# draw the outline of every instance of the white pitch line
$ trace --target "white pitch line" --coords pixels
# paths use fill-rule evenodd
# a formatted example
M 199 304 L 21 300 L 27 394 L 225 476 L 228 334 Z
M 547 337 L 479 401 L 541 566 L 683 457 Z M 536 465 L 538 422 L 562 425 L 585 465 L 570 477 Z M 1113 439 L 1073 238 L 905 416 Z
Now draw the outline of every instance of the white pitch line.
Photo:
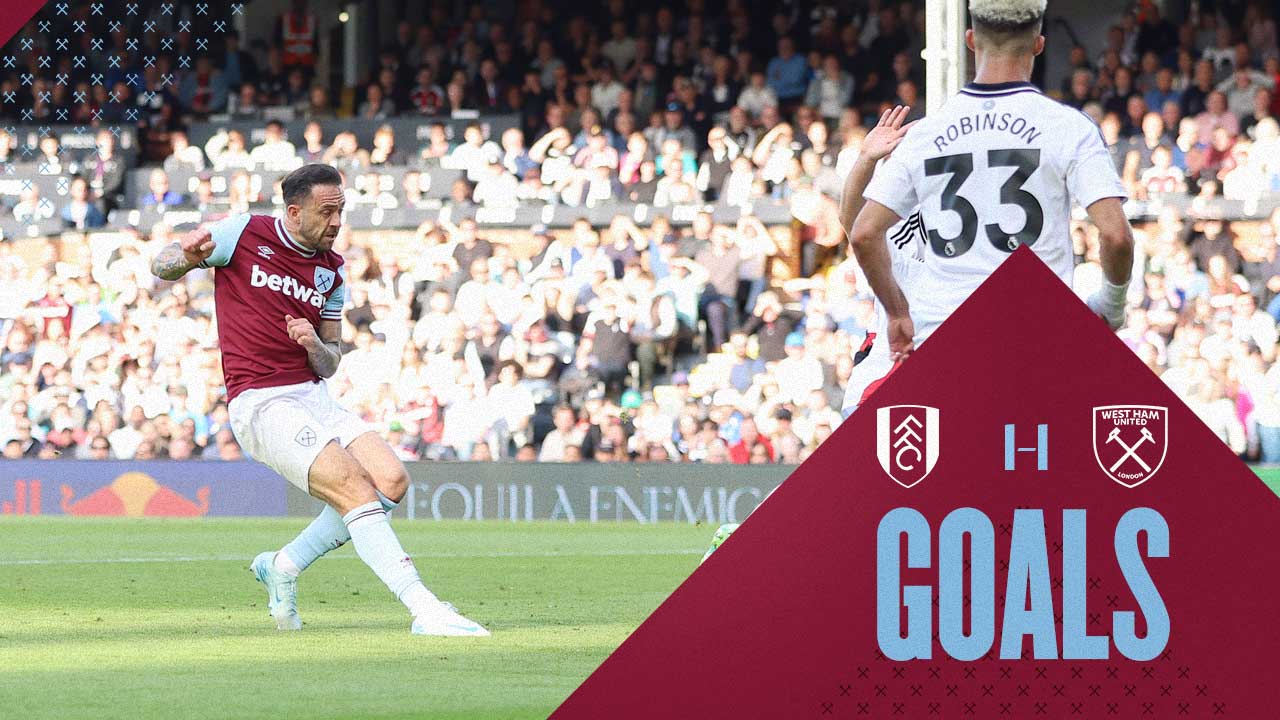
M 550 551 L 534 552 L 442 553 L 426 553 L 412 554 L 413 558 L 434 559 L 465 558 L 536 558 L 581 557 L 646 556 L 686 555 L 701 555 L 705 550 L 642 551 L 632 550 L 603 551 L 594 552 L 568 552 Z M 253 559 L 249 556 L 237 556 L 224 555 L 216 556 L 123 557 L 79 560 L 73 559 L 0 559 L 0 566 L 30 566 L 51 565 L 165 563 L 243 561 L 247 563 Z M 331 559 L 359 559 L 355 556 L 342 555 Z

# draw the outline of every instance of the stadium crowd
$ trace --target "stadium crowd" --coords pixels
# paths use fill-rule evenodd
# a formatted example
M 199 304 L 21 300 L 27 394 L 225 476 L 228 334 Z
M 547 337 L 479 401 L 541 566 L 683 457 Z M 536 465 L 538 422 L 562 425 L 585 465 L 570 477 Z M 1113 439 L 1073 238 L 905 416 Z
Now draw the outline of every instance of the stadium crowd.
M 348 177 L 348 206 L 426 207 L 422 180 L 434 167 L 461 170 L 438 217 L 419 226 L 411 251 L 383 246 L 374 234 L 344 229 L 336 247 L 347 258 L 352 293 L 343 329 L 348 349 L 332 386 L 408 459 L 595 461 L 800 462 L 839 425 L 842 391 L 873 316 L 870 290 L 846 251 L 834 211 L 844 173 L 856 159 L 867 126 L 888 103 L 920 104 L 922 13 L 917 3 L 871 2 L 850 16 L 829 4 L 770 3 L 763 9 L 732 0 L 712 14 L 699 0 L 634 16 L 621 0 L 611 0 L 597 12 L 550 24 L 545 5 L 527 2 L 511 24 L 475 5 L 456 18 L 438 3 L 424 26 L 401 23 L 351 107 L 334 107 L 331 89 L 315 77 L 296 27 L 304 2 L 282 17 L 274 45 L 246 49 L 229 33 L 216 59 L 203 58 L 189 71 L 149 67 L 114 33 L 93 62 L 124 67 L 105 88 L 53 85 L 47 69 L 33 88 L 0 74 L 0 87 L 31 101 L 0 105 L 0 117 L 32 104 L 42 116 L 119 122 L 127 108 L 142 108 L 137 125 L 149 192 L 130 199 L 115 134 L 101 129 L 91 150 L 63 151 L 56 136 L 43 137 L 34 152 L 0 129 L 0 161 L 69 179 L 66 198 L 43 198 L 33 188 L 0 210 L 20 220 L 60 217 L 69 229 L 101 229 L 112 209 L 199 210 L 207 220 L 275 205 L 277 192 L 261 177 L 309 162 L 334 163 Z M 1280 302 L 1280 210 L 1242 234 L 1211 211 L 1219 197 L 1256 204 L 1280 188 L 1276 22 L 1262 2 L 1171 24 L 1148 4 L 1125 14 L 1100 47 L 1074 47 L 1067 82 L 1049 90 L 1096 119 L 1132 196 L 1153 203 L 1158 219 L 1140 230 L 1131 311 L 1121 338 L 1241 457 L 1280 463 L 1280 368 L 1275 362 Z M 236 459 L 242 456 L 227 423 L 208 270 L 169 284 L 149 275 L 149 258 L 183 230 L 162 222 L 145 232 L 91 233 L 81 263 L 60 257 L 51 238 L 35 253 L 0 242 L 0 436 L 4 457 Z M 761 197 L 789 201 L 800 228 L 801 277 L 781 281 L 770 271 L 776 238 L 749 212 L 727 226 L 703 210 L 685 227 L 659 218 L 643 228 L 621 213 L 603 228 L 580 220 L 567 232 L 535 227 L 532 253 L 490 239 L 467 211 L 514 202 L 599 207 L 619 200 L 663 206 L 731 205 L 747 210 Z M 320 122 L 335 117 L 417 117 L 430 128 L 422 145 L 386 124 L 366 148 L 349 131 L 326 137 Z M 189 144 L 186 123 L 225 116 L 263 122 L 264 142 L 254 144 L 238 131 L 217 133 L 204 145 Z M 1076 230 L 1077 292 L 1086 297 L 1102 278 L 1091 228 L 1082 223 Z M 486 138 L 479 122 L 451 138 L 443 121 L 469 112 L 518 114 L 519 126 Z M 313 121 L 293 139 L 267 113 L 274 117 Z M 169 175 L 192 173 L 191 186 L 171 187 Z

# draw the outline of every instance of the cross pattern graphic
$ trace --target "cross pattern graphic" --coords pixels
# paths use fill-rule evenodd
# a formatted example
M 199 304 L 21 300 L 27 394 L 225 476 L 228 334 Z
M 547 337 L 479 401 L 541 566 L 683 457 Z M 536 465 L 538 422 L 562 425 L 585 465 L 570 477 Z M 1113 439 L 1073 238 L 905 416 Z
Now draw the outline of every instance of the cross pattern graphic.
M 834 718 L 863 716 L 944 717 L 1189 717 L 1226 716 L 1229 703 L 1213 696 L 1210 686 L 1190 682 L 1192 668 L 1171 662 L 1172 655 L 1168 652 L 1161 662 L 1153 665 L 1103 666 L 1099 664 L 1039 666 L 1003 661 L 947 667 L 916 665 L 891 665 L 881 654 L 866 665 L 858 666 L 831 687 L 830 693 L 818 701 L 815 715 Z
M 870 649 L 864 662 L 841 673 L 816 703 L 815 715 L 825 718 L 864 717 L 971 717 L 1044 718 L 1225 717 L 1228 712 L 1228 702 L 1215 695 L 1207 683 L 1197 680 L 1193 666 L 1177 660 L 1177 651 L 1168 648 L 1150 663 L 1132 663 L 1114 657 L 1109 663 L 1036 663 L 1029 647 L 1024 648 L 1019 661 L 1000 660 L 998 644 L 975 662 L 945 665 L 920 661 L 904 664 L 890 660 L 878 647 Z M 1102 578 L 1087 577 L 1089 590 L 1103 590 Z M 1106 595 L 1109 606 L 1118 607 L 1118 596 Z M 1049 546 L 1052 553 L 1061 554 L 1061 542 Z M 1060 584 L 1061 576 L 1050 578 Z
M 244 15 L 244 3 L 220 4 L 200 2 L 191 11 L 197 22 L 188 17 L 179 18 L 178 5 L 170 1 L 157 6 L 144 18 L 142 5 L 135 1 L 111 5 L 100 1 L 58 2 L 46 6 L 6 45 L 0 47 L 0 70 L 35 69 L 18 74 L 20 91 L 9 89 L 0 92 L 0 106 L 28 105 L 15 110 L 23 127 L 5 128 L 19 143 L 11 161 L 0 162 L 0 175 L 13 176 L 38 171 L 28 163 L 38 155 L 33 148 L 42 137 L 92 134 L 104 129 L 120 140 L 126 129 L 107 118 L 131 125 L 144 121 L 157 91 L 176 92 L 184 75 L 195 67 L 194 59 L 216 49 L 212 37 L 232 31 L 232 18 Z M 190 33 L 194 50 L 169 59 L 171 71 L 156 76 L 150 88 L 144 74 L 133 71 L 122 78 L 138 95 L 142 105 L 136 108 L 130 99 L 109 91 L 106 102 L 83 113 L 84 122 L 76 123 L 73 109 L 53 106 L 53 86 L 71 87 L 75 76 L 87 79 L 89 87 L 106 87 L 111 74 L 126 68 L 160 69 L 158 54 L 138 55 L 146 46 L 167 55 L 178 49 L 173 26 L 180 33 Z M 56 52 L 63 59 L 87 43 L 90 53 L 108 53 L 107 32 L 127 32 L 123 48 L 107 55 L 92 73 L 78 75 L 90 69 L 91 58 L 82 52 L 69 57 L 72 73 L 65 72 L 66 65 L 57 66 Z M 31 227 L 54 215 L 57 209 L 48 197 L 39 198 L 22 220 Z M 85 106 L 93 97 L 82 86 L 70 93 L 74 105 Z M 69 178 L 62 177 L 44 187 L 64 196 L 69 188 Z M 28 179 L 21 185 L 28 197 L 39 188 Z M 72 9 L 87 9 L 87 20 L 84 14 L 71 20 Z

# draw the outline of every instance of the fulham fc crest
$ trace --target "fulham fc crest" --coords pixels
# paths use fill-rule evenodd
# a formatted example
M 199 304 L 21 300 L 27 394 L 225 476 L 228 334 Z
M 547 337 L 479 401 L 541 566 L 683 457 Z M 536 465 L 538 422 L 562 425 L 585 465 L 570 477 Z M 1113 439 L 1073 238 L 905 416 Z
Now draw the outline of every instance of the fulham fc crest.
M 1166 407 L 1139 405 L 1114 405 L 1093 408 L 1093 441 L 1095 457 L 1103 471 L 1116 482 L 1128 488 L 1133 488 L 1147 481 L 1160 469 L 1166 454 L 1168 434 L 1167 429 L 1168 412 Z
M 918 405 L 896 405 L 877 409 L 877 457 L 884 471 L 896 482 L 906 488 L 910 488 L 922 481 L 936 465 L 939 453 L 939 409 Z
M 314 271 L 314 285 L 316 290 L 322 294 L 326 293 L 333 287 L 335 276 L 334 271 L 321 267 L 316 267 Z

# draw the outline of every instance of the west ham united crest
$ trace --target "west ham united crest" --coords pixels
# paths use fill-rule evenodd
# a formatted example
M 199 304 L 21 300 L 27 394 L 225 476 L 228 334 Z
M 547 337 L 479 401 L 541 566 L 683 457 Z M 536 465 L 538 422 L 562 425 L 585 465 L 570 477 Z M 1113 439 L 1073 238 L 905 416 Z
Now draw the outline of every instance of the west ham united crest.
M 317 291 L 323 294 L 327 292 L 333 286 L 335 278 L 335 274 L 332 270 L 321 267 L 316 267 L 314 271 L 314 285 Z
M 896 482 L 909 489 L 921 481 L 933 470 L 939 454 L 939 412 L 936 408 L 918 405 L 896 405 L 877 409 L 877 457 L 884 471 Z
M 1166 407 L 1141 405 L 1096 406 L 1093 411 L 1093 440 L 1095 457 L 1103 471 L 1119 484 L 1131 489 L 1149 480 L 1160 468 L 1164 460 L 1167 448 L 1168 431 L 1167 427 L 1168 411 Z

